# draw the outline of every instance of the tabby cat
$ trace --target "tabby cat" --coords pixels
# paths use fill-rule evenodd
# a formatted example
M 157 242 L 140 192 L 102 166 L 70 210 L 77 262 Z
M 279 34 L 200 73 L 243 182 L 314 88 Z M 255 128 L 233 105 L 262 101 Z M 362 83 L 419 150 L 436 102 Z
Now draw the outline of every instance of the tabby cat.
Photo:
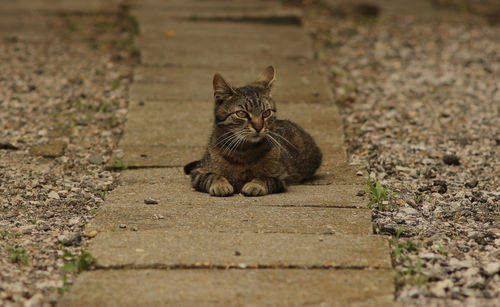
M 260 196 L 272 193 L 285 192 L 287 184 L 297 183 L 312 177 L 321 164 L 322 154 L 311 136 L 294 122 L 276 119 L 276 107 L 270 93 L 275 74 L 274 68 L 270 66 L 261 72 L 256 81 L 244 87 L 233 88 L 217 72 L 213 79 L 215 104 L 214 113 L 215 117 L 213 129 L 205 154 L 201 160 L 189 163 L 184 168 L 185 173 L 191 176 L 192 187 L 196 190 L 216 196 L 229 196 L 235 193 L 241 193 L 246 196 Z

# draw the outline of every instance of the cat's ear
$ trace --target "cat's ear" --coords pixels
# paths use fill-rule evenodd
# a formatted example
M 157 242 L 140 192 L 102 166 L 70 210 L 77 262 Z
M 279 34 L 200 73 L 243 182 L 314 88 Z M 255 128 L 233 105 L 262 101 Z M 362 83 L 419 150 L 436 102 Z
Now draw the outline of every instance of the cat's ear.
M 263 70 L 259 75 L 256 80 L 255 83 L 261 85 L 267 89 L 270 89 L 275 78 L 275 71 L 273 67 L 274 66 L 269 66 Z
M 219 102 L 224 100 L 227 99 L 232 96 L 235 92 L 219 73 L 214 74 L 213 82 L 214 96 L 216 102 Z

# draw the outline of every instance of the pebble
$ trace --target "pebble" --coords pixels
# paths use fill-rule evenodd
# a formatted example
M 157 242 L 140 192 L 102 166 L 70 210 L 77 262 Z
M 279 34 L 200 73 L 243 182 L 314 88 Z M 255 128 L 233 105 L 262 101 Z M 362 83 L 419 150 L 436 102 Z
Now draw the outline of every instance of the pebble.
M 359 190 L 356 192 L 356 196 L 360 196 L 360 197 L 365 195 L 366 193 L 367 192 L 363 190 Z
M 465 185 L 466 187 L 470 188 L 474 188 L 478 185 L 479 181 L 477 180 L 471 180 L 473 181 L 466 182 Z
M 496 261 L 498 262 L 490 262 L 484 265 L 483 270 L 484 268 L 484 272 L 490 276 L 495 275 L 495 274 L 500 272 L 500 262 Z
M 152 198 L 148 197 L 144 199 L 144 203 L 149 205 L 153 205 L 158 204 L 158 201 Z
M 57 237 L 58 241 L 63 244 L 66 245 L 75 245 L 81 242 L 81 234 L 78 230 L 77 232 L 75 232 L 67 234 L 62 234 Z
M 59 195 L 56 191 L 52 191 L 48 193 L 48 197 L 51 199 L 58 199 L 56 200 L 60 199 L 60 196 Z
M 0 149 L 9 150 L 16 150 L 19 148 L 9 143 L 0 142 Z
M 42 156 L 48 158 L 55 158 L 63 155 L 67 145 L 65 142 L 57 141 L 52 141 L 54 142 L 37 145 L 33 145 L 30 150 L 31 155 L 35 155 Z
M 71 226 L 78 224 L 80 222 L 80 218 L 78 217 L 73 217 L 68 220 L 68 225 Z
M 87 232 L 87 237 L 90 238 L 94 238 L 98 233 L 98 231 L 97 230 L 94 230 L 90 231 L 88 234 Z
M 460 165 L 460 163 L 459 158 L 455 155 L 451 154 L 449 155 L 444 155 L 443 158 L 443 162 L 448 165 Z
M 127 227 L 126 224 L 121 224 L 120 223 L 119 228 L 124 229 Z
M 451 289 L 452 286 L 453 288 L 453 283 L 450 279 L 446 279 L 437 282 L 433 284 L 429 287 L 429 291 L 435 296 L 441 298 L 446 296 L 446 292 Z
M 92 154 L 89 159 L 89 163 L 93 164 L 100 165 L 104 163 L 104 157 L 103 159 L 102 155 L 96 154 Z

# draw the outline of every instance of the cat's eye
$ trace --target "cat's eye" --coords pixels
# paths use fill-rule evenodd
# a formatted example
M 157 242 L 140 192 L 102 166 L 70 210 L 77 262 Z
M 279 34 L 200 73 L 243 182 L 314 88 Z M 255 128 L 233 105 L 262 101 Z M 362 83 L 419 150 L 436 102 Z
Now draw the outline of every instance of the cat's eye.
M 247 113 L 243 111 L 238 111 L 235 113 L 237 117 L 241 118 L 245 118 L 247 117 Z
M 262 115 L 265 119 L 266 118 L 270 116 L 271 116 L 271 110 L 269 109 L 265 111 L 262 113 Z

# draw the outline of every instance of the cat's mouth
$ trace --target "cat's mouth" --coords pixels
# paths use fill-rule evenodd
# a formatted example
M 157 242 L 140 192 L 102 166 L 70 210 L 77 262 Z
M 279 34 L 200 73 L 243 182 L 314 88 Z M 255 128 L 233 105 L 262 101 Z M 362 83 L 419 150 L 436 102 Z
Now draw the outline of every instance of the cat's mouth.
M 265 136 L 263 133 L 258 133 L 256 132 L 246 137 L 247 141 L 254 143 L 259 142 L 266 137 Z

